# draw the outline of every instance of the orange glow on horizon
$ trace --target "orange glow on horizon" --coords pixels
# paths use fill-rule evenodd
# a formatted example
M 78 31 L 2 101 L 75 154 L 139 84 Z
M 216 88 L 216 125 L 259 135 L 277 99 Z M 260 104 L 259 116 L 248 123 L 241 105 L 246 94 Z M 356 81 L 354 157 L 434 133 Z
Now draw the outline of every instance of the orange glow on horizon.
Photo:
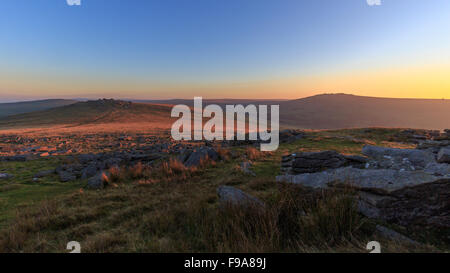
M 107 79 L 84 79 L 80 77 L 52 77 L 44 75 L 13 73 L 1 73 L 0 80 L 0 98 L 20 96 L 34 98 L 97 98 L 104 97 L 138 99 L 155 99 L 192 98 L 197 95 L 207 98 L 276 99 L 296 99 L 323 93 L 344 93 L 365 96 L 399 98 L 450 99 L 450 78 L 448 74 L 450 70 L 450 65 L 443 66 L 393 67 L 388 69 L 348 71 L 331 74 L 325 74 L 287 78 L 233 82 L 200 82 L 176 83 L 150 82 L 143 80 L 117 79 L 113 78 Z

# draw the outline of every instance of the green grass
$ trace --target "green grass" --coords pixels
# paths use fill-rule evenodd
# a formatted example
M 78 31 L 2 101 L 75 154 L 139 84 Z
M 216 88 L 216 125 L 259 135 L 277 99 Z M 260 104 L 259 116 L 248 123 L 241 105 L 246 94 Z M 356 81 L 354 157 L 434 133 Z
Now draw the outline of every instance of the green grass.
M 0 252 L 65 252 L 66 243 L 73 240 L 81 242 L 83 252 L 366 252 L 365 245 L 368 241 L 376 240 L 381 242 L 384 252 L 435 252 L 443 250 L 427 244 L 412 246 L 386 240 L 375 233 L 375 222 L 357 215 L 354 204 L 345 192 L 317 192 L 300 188 L 284 188 L 274 181 L 279 171 L 280 158 L 283 154 L 289 152 L 326 150 L 330 149 L 346 153 L 359 153 L 363 145 L 343 138 L 327 138 L 328 132 L 316 132 L 312 137 L 289 144 L 282 144 L 277 152 L 256 154 L 252 160 L 255 176 L 244 174 L 238 167 L 248 151 L 244 148 L 234 148 L 240 157 L 206 166 L 192 172 L 183 171 L 169 176 L 155 169 L 136 174 L 125 169 L 119 179 L 103 190 L 86 190 L 80 193 L 77 189 L 83 186 L 83 182 L 65 183 L 56 182 L 51 178 L 33 186 L 28 180 L 33 173 L 59 163 L 51 160 L 47 161 L 16 163 L 1 168 L 9 168 L 17 174 L 19 188 L 14 188 L 0 193 L 1 199 L 7 200 L 9 208 L 2 210 L 8 215 L 7 226 L 0 230 Z M 216 190 L 219 185 L 228 185 L 236 187 L 263 200 L 268 205 L 262 213 L 251 210 L 243 210 L 231 207 L 220 211 Z M 150 183 L 144 184 L 137 182 L 142 178 Z M 20 213 L 16 214 L 12 212 L 20 207 Z M 140 179 L 131 179 L 131 173 Z
M 60 183 L 57 176 L 53 175 L 42 178 L 37 182 L 32 181 L 35 174 L 40 171 L 53 169 L 60 163 L 61 158 L 55 157 L 50 158 L 44 158 L 36 160 L 23 162 L 0 162 L 0 172 L 4 172 L 12 175 L 15 177 L 0 182 L 0 227 L 5 226 L 8 220 L 12 219 L 20 208 L 28 206 L 35 206 L 40 201 L 62 195 L 73 191 L 81 187 L 82 182 L 68 183 Z

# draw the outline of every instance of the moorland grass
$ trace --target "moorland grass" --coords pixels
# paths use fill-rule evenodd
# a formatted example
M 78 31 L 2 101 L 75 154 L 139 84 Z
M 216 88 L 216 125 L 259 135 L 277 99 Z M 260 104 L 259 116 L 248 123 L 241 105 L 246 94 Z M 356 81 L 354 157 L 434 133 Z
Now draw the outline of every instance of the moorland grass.
M 376 222 L 363 217 L 357 213 L 352 189 L 336 191 L 318 191 L 276 183 L 274 178 L 279 172 L 279 163 L 282 155 L 291 152 L 331 149 L 340 152 L 357 153 L 363 145 L 343 138 L 331 139 L 318 133 L 311 138 L 303 139 L 290 144 L 283 144 L 277 152 L 269 154 L 255 152 L 252 148 L 239 147 L 220 152 L 225 155 L 238 154 L 220 162 L 206 161 L 197 168 L 186 168 L 174 159 L 151 167 L 142 165 L 111 170 L 107 187 L 102 190 L 91 190 L 75 188 L 70 189 L 68 184 L 62 184 L 69 193 L 48 194 L 46 200 L 22 206 L 12 219 L 7 220 L 8 225 L 0 230 L 0 252 L 65 252 L 67 241 L 80 241 L 83 252 L 366 252 L 366 243 L 375 240 L 381 243 L 383 252 L 436 252 L 444 249 L 427 244 L 411 245 L 385 239 L 375 232 Z M 266 204 L 264 209 L 219 206 L 216 190 L 219 185 L 234 186 L 261 199 Z M 237 166 L 252 157 L 252 170 L 257 176 L 250 176 L 242 172 Z M 29 198 L 33 193 L 22 194 L 24 199 Z

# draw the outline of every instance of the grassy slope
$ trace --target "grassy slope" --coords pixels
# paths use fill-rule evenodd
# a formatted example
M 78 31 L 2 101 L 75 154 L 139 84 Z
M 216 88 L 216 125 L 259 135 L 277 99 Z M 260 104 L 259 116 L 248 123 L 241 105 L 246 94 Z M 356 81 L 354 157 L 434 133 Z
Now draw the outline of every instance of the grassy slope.
M 278 204 L 291 203 L 309 199 L 302 195 L 295 199 L 285 199 L 274 180 L 279 171 L 279 160 L 283 153 L 301 150 L 310 151 L 331 149 L 347 153 L 358 153 L 364 144 L 358 141 L 338 137 L 342 134 L 359 136 L 359 131 L 319 132 L 315 140 L 307 139 L 283 146 L 274 154 L 266 156 L 257 155 L 253 160 L 256 177 L 245 175 L 236 167 L 244 160 L 245 148 L 237 148 L 238 158 L 201 170 L 192 177 L 170 181 L 163 179 L 156 183 L 139 184 L 133 179 L 125 179 L 112 187 L 99 191 L 79 191 L 79 184 L 61 184 L 61 189 L 54 188 L 47 196 L 37 187 L 38 195 L 48 200 L 24 210 L 14 219 L 7 222 L 12 225 L 0 232 L 0 252 L 22 250 L 32 252 L 64 252 L 66 242 L 74 240 L 81 242 L 83 252 L 259 252 L 271 251 L 280 252 L 303 251 L 314 252 L 318 251 L 365 252 L 365 244 L 372 239 L 382 242 L 383 251 L 437 251 L 435 247 L 425 245 L 414 247 L 383 239 L 373 233 L 374 223 L 353 215 L 341 199 L 333 197 L 323 200 L 316 198 L 306 205 L 310 212 L 300 226 L 299 244 L 287 243 L 286 239 L 280 239 L 285 232 L 266 215 L 256 217 L 238 212 L 223 215 L 217 208 L 216 188 L 220 185 L 235 186 L 264 200 L 270 208 L 268 212 L 281 213 Z M 10 190 L 8 196 L 1 195 L 11 210 L 17 200 L 26 200 L 30 195 L 30 191 L 19 188 Z M 389 144 L 383 140 L 388 131 L 377 131 L 368 136 L 369 142 Z M 17 184 L 23 185 L 28 178 L 25 174 Z M 38 163 L 24 162 L 22 168 Z M 288 225 L 296 228 L 296 222 Z M 17 165 L 15 174 L 19 173 Z M 65 189 L 68 193 L 62 194 Z
M 60 163 L 61 158 L 53 157 L 51 158 L 44 158 L 36 160 L 24 162 L 0 162 L 0 172 L 6 172 L 14 175 L 14 178 L 4 181 L 0 181 L 0 227 L 4 227 L 9 219 L 13 218 L 19 209 L 23 206 L 32 206 L 37 202 L 70 192 L 83 186 L 81 182 L 73 183 L 59 183 L 56 175 L 42 178 L 39 182 L 32 182 L 33 177 L 37 172 L 52 169 Z
M 111 101 L 88 101 L 50 109 L 42 111 L 11 116 L 4 118 L 0 118 L 0 129 L 22 128 L 41 127 L 60 125 L 64 125 L 73 126 L 89 124 L 119 122 L 150 122 L 165 121 L 169 120 L 171 107 L 166 105 L 146 104 L 134 103 L 129 105 L 123 102 Z
M 41 111 L 46 110 L 52 108 L 64 106 L 76 103 L 77 101 L 73 100 L 55 99 L 50 99 L 48 100 L 32 101 L 28 102 L 6 103 L 0 103 L 0 117 L 2 117 L 20 114 L 37 111 Z

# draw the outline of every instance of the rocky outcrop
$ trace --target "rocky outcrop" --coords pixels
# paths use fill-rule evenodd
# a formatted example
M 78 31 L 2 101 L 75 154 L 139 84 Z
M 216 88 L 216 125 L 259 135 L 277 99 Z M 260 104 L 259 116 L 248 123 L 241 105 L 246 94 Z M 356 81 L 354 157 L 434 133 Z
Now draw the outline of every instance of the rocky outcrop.
M 402 171 L 390 169 L 361 169 L 350 167 L 345 167 L 343 168 L 333 169 L 322 172 L 301 174 L 297 175 L 290 175 L 278 176 L 277 180 L 315 188 L 323 188 L 347 185 L 357 189 L 385 193 L 387 194 L 399 189 L 418 185 L 426 183 L 432 183 L 440 180 L 441 178 L 424 172 L 410 171 Z
M 301 153 L 288 155 L 283 157 L 281 167 L 283 173 L 294 174 L 313 173 L 323 171 L 329 169 L 333 169 L 340 168 L 346 166 L 364 167 L 367 160 L 363 157 L 359 156 L 346 156 L 338 153 L 334 151 L 324 151 L 322 152 L 303 152 Z
M 377 163 L 374 167 L 381 168 L 396 169 L 400 170 L 402 169 L 409 170 L 424 169 L 428 164 L 436 161 L 433 153 L 424 150 L 412 149 L 404 149 L 388 148 L 369 145 L 363 146 L 362 153 L 365 155 L 375 160 L 374 162 Z
M 414 129 L 408 129 L 400 132 L 396 135 L 395 135 L 393 140 L 396 141 L 415 143 L 417 144 L 425 140 L 429 140 L 433 139 L 438 138 L 441 136 L 441 132 L 438 130 L 434 130 Z
M 332 168 L 342 164 L 342 156 L 329 156 L 330 160 L 323 160 L 330 163 L 325 166 L 329 168 L 324 171 L 313 171 L 323 169 L 322 161 L 318 161 L 316 168 L 309 168 L 310 173 L 296 173 L 284 174 L 277 177 L 277 181 L 291 183 L 314 188 L 335 188 L 345 186 L 350 186 L 358 192 L 358 203 L 359 211 L 366 216 L 405 226 L 419 226 L 438 230 L 446 239 L 450 238 L 450 164 L 445 163 L 447 153 L 445 148 L 437 155 L 428 150 L 418 149 L 398 149 L 370 146 L 364 146 L 362 153 L 370 158 L 363 169 L 352 166 Z

